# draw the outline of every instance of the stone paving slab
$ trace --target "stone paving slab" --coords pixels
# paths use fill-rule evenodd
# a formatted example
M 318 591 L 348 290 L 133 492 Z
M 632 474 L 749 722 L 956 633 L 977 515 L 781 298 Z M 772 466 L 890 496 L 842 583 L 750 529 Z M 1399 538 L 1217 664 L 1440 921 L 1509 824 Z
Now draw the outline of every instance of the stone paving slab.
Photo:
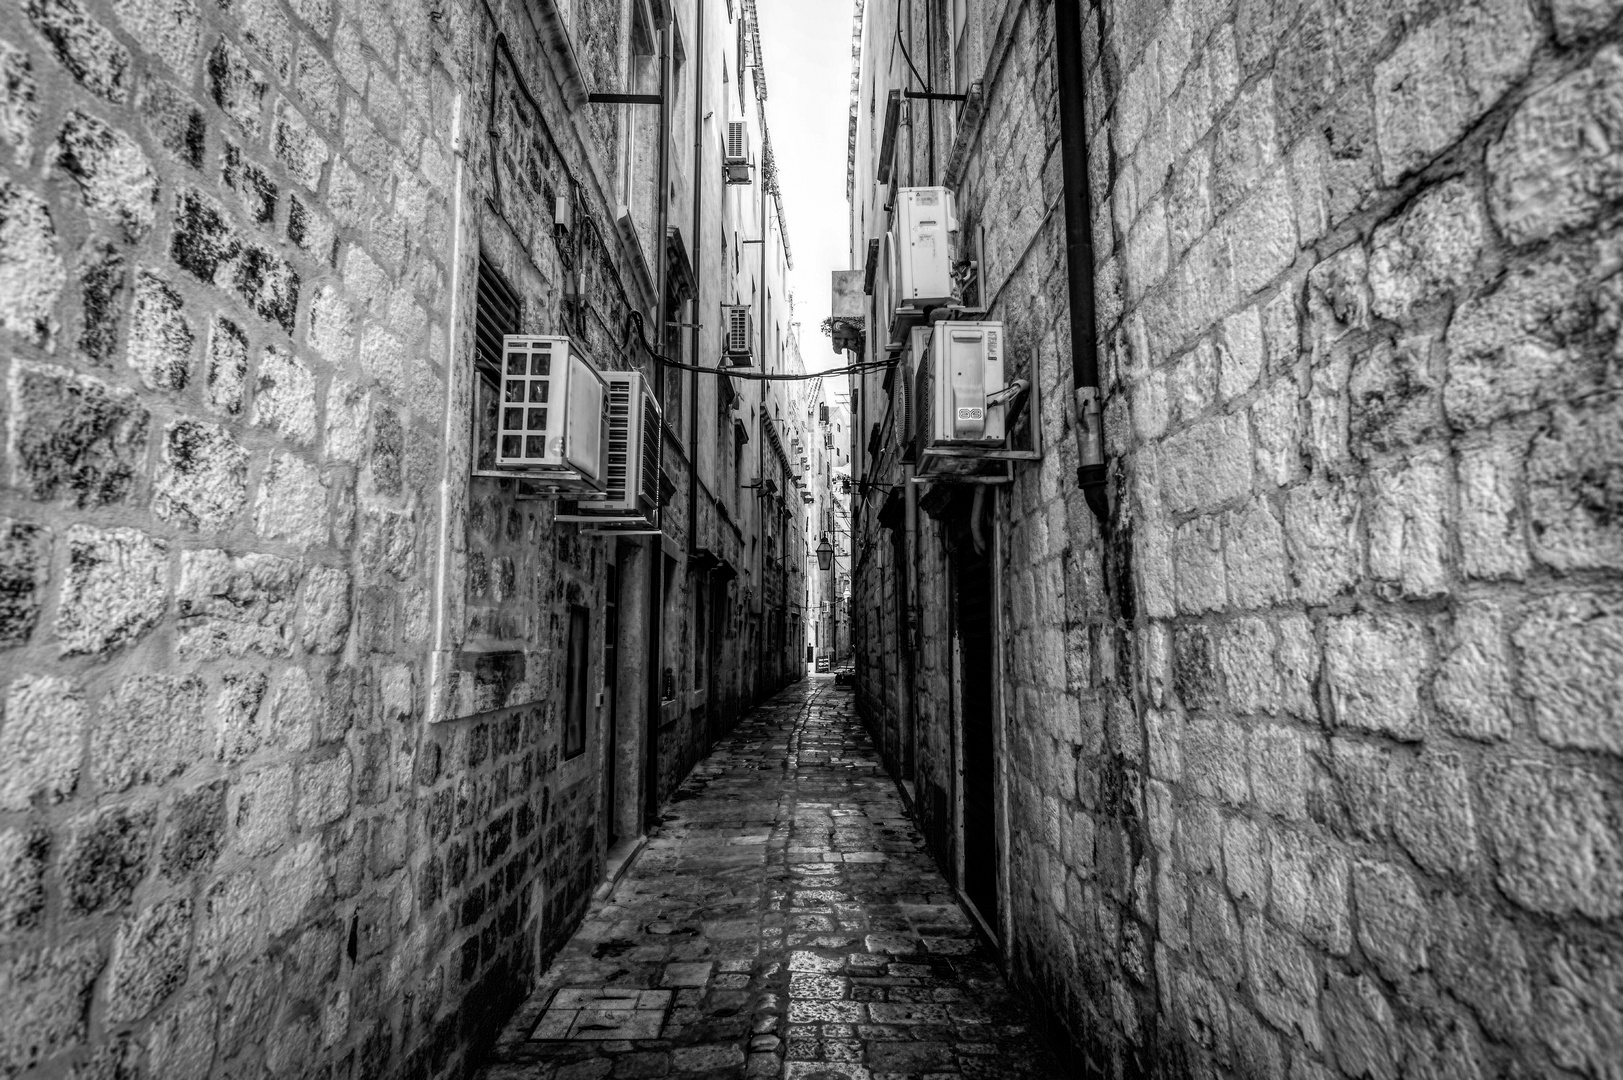
M 1023 1009 L 932 861 L 853 711 L 852 695 L 824 675 L 790 688 L 752 712 L 679 789 L 658 831 L 610 896 L 598 903 L 506 1027 L 481 1080 L 616 1080 L 647 1077 L 782 1078 L 789 1080 L 941 1080 L 954 1077 L 1049 1078 L 1066 1076 L 1037 1042 Z

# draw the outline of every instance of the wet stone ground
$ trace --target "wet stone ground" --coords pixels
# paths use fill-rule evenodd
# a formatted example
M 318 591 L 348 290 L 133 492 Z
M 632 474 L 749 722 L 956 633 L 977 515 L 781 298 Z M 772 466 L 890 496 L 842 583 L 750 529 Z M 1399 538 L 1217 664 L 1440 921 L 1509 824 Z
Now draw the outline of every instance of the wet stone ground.
M 900 1080 L 904 1078 L 1047 1078 L 1064 1076 L 1040 1047 L 996 967 L 994 955 L 977 936 L 924 847 L 852 706 L 852 695 L 821 676 L 795 685 L 750 714 L 682 786 L 656 834 L 607 900 L 599 902 L 511 1021 L 484 1072 L 482 1080 L 573 1080 L 657 1077 L 784 1077 L 790 1080 Z

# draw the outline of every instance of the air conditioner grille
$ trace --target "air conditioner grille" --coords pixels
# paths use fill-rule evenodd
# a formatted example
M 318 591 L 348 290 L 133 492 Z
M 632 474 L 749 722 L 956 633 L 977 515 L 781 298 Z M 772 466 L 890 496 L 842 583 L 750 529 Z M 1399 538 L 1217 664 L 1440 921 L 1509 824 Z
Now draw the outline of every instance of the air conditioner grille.
M 627 475 L 629 460 L 631 393 L 632 387 L 629 382 L 616 379 L 609 382 L 609 434 L 606 459 L 607 493 L 610 501 L 619 501 L 626 498 Z
M 726 350 L 730 355 L 745 356 L 750 354 L 751 339 L 750 314 L 749 308 L 744 305 L 728 305 L 727 310 Z
M 508 336 L 504 339 L 501 370 L 502 396 L 497 464 L 503 465 L 526 465 L 548 460 L 552 388 L 556 344 L 559 369 L 568 358 L 568 347 L 555 339 Z
M 643 429 L 641 443 L 641 495 L 649 511 L 657 509 L 659 502 L 659 479 L 662 455 L 662 434 L 660 414 L 652 396 L 645 394 L 643 398 Z

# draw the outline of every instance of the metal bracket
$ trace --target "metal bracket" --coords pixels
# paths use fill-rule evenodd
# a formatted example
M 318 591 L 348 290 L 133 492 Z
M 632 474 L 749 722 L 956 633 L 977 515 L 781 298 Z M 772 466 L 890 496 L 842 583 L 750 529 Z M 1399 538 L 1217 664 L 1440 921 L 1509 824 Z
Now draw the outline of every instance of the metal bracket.
M 967 100 L 967 94 L 944 93 L 907 90 L 904 95 L 909 99 L 918 100 L 933 100 L 962 102 Z

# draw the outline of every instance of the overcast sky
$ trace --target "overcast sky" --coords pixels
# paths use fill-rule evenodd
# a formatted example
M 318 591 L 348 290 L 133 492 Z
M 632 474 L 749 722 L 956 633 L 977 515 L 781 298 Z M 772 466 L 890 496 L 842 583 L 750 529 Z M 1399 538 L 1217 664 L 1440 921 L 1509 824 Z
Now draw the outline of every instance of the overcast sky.
M 830 273 L 848 268 L 848 214 L 845 192 L 853 7 L 851 0 L 757 0 L 768 92 L 767 111 L 794 260 L 791 282 L 802 327 L 802 351 L 809 371 L 834 366 L 841 358 L 818 328 L 830 311 Z

